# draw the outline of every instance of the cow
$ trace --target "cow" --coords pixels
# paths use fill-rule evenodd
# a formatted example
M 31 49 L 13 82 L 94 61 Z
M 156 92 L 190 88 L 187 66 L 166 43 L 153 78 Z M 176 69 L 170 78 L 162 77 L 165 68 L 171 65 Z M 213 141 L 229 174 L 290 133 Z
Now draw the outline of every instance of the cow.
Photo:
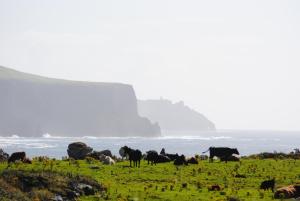
M 181 155 L 181 156 L 174 160 L 174 165 L 188 165 L 187 161 L 186 160 L 184 155 Z
M 261 183 L 260 188 L 260 189 L 265 190 L 267 190 L 271 189 L 273 193 L 274 191 L 275 184 L 275 180 L 274 178 L 270 180 L 266 180 Z
M 196 158 L 192 157 L 188 159 L 187 162 L 189 164 L 198 164 L 198 162 Z
M 229 158 L 232 154 L 236 154 L 239 155 L 239 153 L 237 149 L 236 148 L 220 147 L 209 147 L 209 149 L 207 151 L 203 152 L 203 154 L 207 152 L 208 151 L 210 152 L 209 155 L 210 162 L 213 162 L 213 157 L 215 156 L 219 158 L 224 158 L 225 160 L 225 162 L 227 162 L 227 158 Z
M 104 160 L 103 161 L 102 160 L 103 164 L 108 165 L 114 165 L 115 163 L 115 161 L 109 156 L 105 156 Z
M 274 198 L 277 199 L 285 199 L 296 198 L 300 197 L 300 186 L 298 185 L 289 185 L 291 186 L 287 186 L 277 189 L 275 193 L 274 194 Z
M 26 157 L 26 153 L 24 152 L 14 152 L 16 153 L 12 153 L 12 154 L 8 159 L 8 163 L 13 163 L 19 160 L 19 161 L 23 161 L 21 162 L 25 161 Z
M 148 165 L 150 161 L 152 166 L 154 164 L 156 165 L 157 162 L 159 157 L 158 153 L 154 150 L 149 150 L 151 151 L 147 151 L 146 154 L 145 158 L 148 162 Z
M 220 191 L 221 189 L 222 188 L 218 185 L 213 185 L 209 187 L 208 190 L 211 191 Z
M 32 162 L 29 158 L 25 158 L 22 162 L 28 164 L 32 164 Z
M 119 152 L 122 157 L 127 156 L 129 157 L 130 165 L 130 167 L 132 167 L 131 164 L 132 160 L 133 162 L 134 167 L 140 167 L 140 162 L 142 158 L 142 152 L 140 150 L 136 149 L 137 150 L 132 149 L 127 146 L 124 146 L 120 148 Z
M 165 148 L 162 148 L 161 152 L 160 153 L 161 155 L 165 155 L 166 153 L 165 152 Z
M 177 153 L 175 154 L 170 154 L 166 153 L 164 148 L 163 147 L 160 153 L 162 155 L 166 156 L 172 160 L 170 161 L 173 161 L 180 157 Z
M 162 163 L 169 162 L 172 160 L 170 158 L 164 155 L 160 155 L 162 154 L 158 155 L 158 158 L 157 163 Z
M 220 161 L 225 161 L 225 162 L 229 161 L 233 161 L 237 162 L 241 160 L 237 157 L 232 155 L 231 156 L 225 157 L 220 157 Z
M 113 157 L 111 151 L 109 150 L 105 150 L 101 151 L 94 151 L 86 155 L 89 157 L 91 157 L 95 159 L 99 160 L 99 157 L 102 155 L 108 156 L 112 158 Z
M 168 157 L 172 160 L 170 161 L 173 161 L 179 158 L 180 157 L 177 153 L 175 154 L 166 154 L 164 155 Z
M 104 155 L 105 154 L 102 154 L 98 156 L 98 160 L 104 164 L 107 165 L 114 165 L 115 163 L 115 162 L 112 158 L 112 157 Z

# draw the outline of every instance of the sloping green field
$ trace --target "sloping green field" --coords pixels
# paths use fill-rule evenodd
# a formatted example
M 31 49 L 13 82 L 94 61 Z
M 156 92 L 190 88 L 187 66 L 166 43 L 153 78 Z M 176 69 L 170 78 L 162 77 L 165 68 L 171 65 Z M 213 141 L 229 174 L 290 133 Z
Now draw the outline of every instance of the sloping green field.
M 132 168 L 128 167 L 129 161 L 119 162 L 114 166 L 102 165 L 100 162 L 92 160 L 88 161 L 63 161 L 57 160 L 45 162 L 40 162 L 34 161 L 33 164 L 16 164 L 9 168 L 30 171 L 50 171 L 63 173 L 67 173 L 73 175 L 84 175 L 92 177 L 107 188 L 107 192 L 95 196 L 85 197 L 81 197 L 81 201 L 96 200 L 168 200 L 172 201 L 197 200 L 259 200 L 273 200 L 273 193 L 270 191 L 265 191 L 259 190 L 260 183 L 265 180 L 276 177 L 276 187 L 293 184 L 300 182 L 300 160 L 278 160 L 270 159 L 264 160 L 246 159 L 242 159 L 241 162 L 230 162 L 226 163 L 217 161 L 213 163 L 206 161 L 200 161 L 198 165 L 192 165 L 176 167 L 171 163 L 158 164 L 152 166 L 143 161 L 140 168 Z M 208 191 L 212 185 L 220 185 L 221 191 Z M 7 164 L 0 164 L 0 172 L 7 168 Z

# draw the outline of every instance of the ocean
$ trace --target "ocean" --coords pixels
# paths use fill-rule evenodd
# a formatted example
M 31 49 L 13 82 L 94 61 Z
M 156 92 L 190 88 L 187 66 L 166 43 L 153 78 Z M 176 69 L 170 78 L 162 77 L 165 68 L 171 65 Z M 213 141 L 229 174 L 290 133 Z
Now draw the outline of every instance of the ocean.
M 40 156 L 47 156 L 59 159 L 64 156 L 67 156 L 67 148 L 69 143 L 79 141 L 84 142 L 90 146 L 95 150 L 102 150 L 107 149 L 111 150 L 114 155 L 119 156 L 118 152 L 120 147 L 126 145 L 135 149 L 139 149 L 143 152 L 150 150 L 155 150 L 159 151 L 164 147 L 167 153 L 174 153 L 183 154 L 187 156 L 192 156 L 196 154 L 201 154 L 211 146 L 223 146 L 235 148 L 238 148 L 241 156 L 263 152 L 291 152 L 295 148 L 300 148 L 300 131 L 247 131 L 225 130 L 219 130 L 217 131 L 202 131 L 198 132 L 184 131 L 176 132 L 164 131 L 161 137 L 150 138 L 138 137 L 95 137 L 91 136 L 75 137 L 57 137 L 46 134 L 40 137 L 21 137 L 14 135 L 10 137 L 0 137 L 0 147 L 10 154 L 17 151 L 25 151 L 29 157 Z

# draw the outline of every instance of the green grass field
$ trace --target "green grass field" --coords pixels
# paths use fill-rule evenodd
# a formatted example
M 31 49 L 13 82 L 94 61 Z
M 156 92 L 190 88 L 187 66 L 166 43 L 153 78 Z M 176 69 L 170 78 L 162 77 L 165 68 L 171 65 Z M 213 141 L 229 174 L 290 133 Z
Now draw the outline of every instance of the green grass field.
M 276 179 L 276 187 L 292 184 L 300 182 L 300 160 L 278 160 L 270 159 L 264 160 L 246 159 L 242 159 L 241 162 L 230 162 L 226 163 L 217 161 L 210 163 L 207 161 L 202 161 L 197 165 L 190 165 L 177 167 L 170 163 L 157 164 L 152 166 L 143 161 L 140 168 L 128 168 L 129 161 L 119 162 L 113 166 L 103 165 L 97 161 L 64 161 L 56 160 L 49 163 L 33 161 L 33 164 L 16 164 L 9 168 L 30 171 L 50 171 L 68 173 L 74 175 L 83 175 L 92 177 L 107 188 L 107 192 L 94 196 L 79 198 L 83 201 L 100 200 L 168 200 L 172 201 L 199 200 L 236 200 L 265 200 L 273 200 L 273 193 L 270 191 L 265 191 L 259 190 L 260 183 L 264 180 L 275 177 Z M 209 187 L 216 184 L 220 185 L 222 191 L 208 191 Z M 0 164 L 0 172 L 7 168 L 7 164 Z M 237 175 L 246 177 L 238 179 Z

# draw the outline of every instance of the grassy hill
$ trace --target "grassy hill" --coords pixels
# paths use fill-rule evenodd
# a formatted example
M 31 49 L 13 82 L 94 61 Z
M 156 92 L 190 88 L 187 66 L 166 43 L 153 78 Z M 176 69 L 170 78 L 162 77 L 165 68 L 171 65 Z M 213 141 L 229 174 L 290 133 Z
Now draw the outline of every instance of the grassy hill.
M 241 162 L 230 162 L 226 163 L 220 162 L 209 163 L 208 161 L 202 161 L 197 165 L 192 165 L 177 167 L 171 163 L 159 164 L 152 166 L 143 162 L 140 168 L 128 168 L 129 161 L 119 162 L 113 166 L 102 165 L 100 162 L 92 160 L 74 161 L 68 161 L 55 160 L 50 163 L 34 161 L 33 164 L 15 164 L 7 170 L 21 170 L 25 172 L 30 172 L 34 171 L 43 174 L 51 172 L 73 176 L 82 175 L 93 178 L 99 182 L 106 191 L 93 196 L 84 196 L 80 197 L 80 201 L 113 200 L 154 200 L 186 201 L 199 200 L 215 201 L 228 200 L 234 201 L 241 200 L 249 201 L 258 200 L 273 200 L 273 193 L 270 191 L 265 191 L 259 190 L 260 183 L 264 180 L 275 177 L 276 179 L 276 187 L 292 184 L 300 182 L 300 160 L 284 159 L 279 160 L 269 159 L 264 160 L 252 159 L 242 159 Z M 213 185 L 220 185 L 221 191 L 210 191 L 209 188 Z M 0 171 L 2 175 L 7 165 L 7 164 L 0 164 Z
M 61 79 L 51 78 L 46 77 L 18 71 L 11 68 L 3 67 L 5 66 L 0 66 L 0 80 L 17 80 L 28 81 L 37 83 L 59 84 L 78 85 L 94 85 L 103 86 L 107 85 L 122 84 L 120 83 L 112 83 L 98 82 L 78 81 Z M 125 85 L 127 84 L 123 84 L 121 85 Z

